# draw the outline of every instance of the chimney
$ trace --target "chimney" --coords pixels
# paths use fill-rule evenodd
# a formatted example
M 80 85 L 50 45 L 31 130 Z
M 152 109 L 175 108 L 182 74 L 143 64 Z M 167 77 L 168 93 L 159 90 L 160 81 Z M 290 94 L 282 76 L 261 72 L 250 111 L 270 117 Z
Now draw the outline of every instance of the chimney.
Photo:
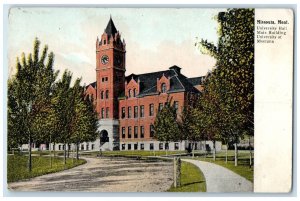
M 173 70 L 177 73 L 180 74 L 181 72 L 181 68 L 175 65 L 172 66 L 168 69 Z

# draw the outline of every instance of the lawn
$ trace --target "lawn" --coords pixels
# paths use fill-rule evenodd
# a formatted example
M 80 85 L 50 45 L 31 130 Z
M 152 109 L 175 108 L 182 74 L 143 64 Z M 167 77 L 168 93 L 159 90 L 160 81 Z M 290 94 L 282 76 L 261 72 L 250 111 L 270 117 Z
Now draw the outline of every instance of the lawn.
M 162 156 L 166 155 L 166 151 L 148 151 L 135 150 L 131 151 L 102 151 L 102 156 L 140 156 L 144 157 L 149 156 Z M 97 156 L 99 153 L 99 151 L 95 151 L 97 152 L 80 152 L 80 155 L 85 156 Z M 179 154 L 186 153 L 185 151 L 167 151 L 168 156 L 169 155 L 174 154 Z
M 8 182 L 12 182 L 27 179 L 38 176 L 64 170 L 64 167 L 63 158 L 58 158 L 52 159 L 52 169 L 50 166 L 50 158 L 48 157 L 33 156 L 32 159 L 32 171 L 33 172 L 29 173 L 27 167 L 27 162 L 28 156 L 16 155 L 8 155 L 7 174 L 7 180 Z M 67 159 L 66 169 L 69 169 L 76 166 L 86 163 L 86 161 L 82 159 L 78 161 L 68 158 L 70 159 Z
M 254 171 L 253 170 L 253 165 L 250 169 L 249 162 L 249 151 L 239 151 L 238 154 L 238 166 L 234 166 L 234 151 L 230 150 L 228 152 L 228 161 L 226 164 L 225 159 L 225 151 L 219 152 L 216 155 L 216 161 L 213 161 L 213 155 L 211 154 L 207 155 L 206 157 L 202 154 L 195 157 L 194 159 L 205 161 L 217 164 L 226 168 L 236 173 L 245 178 L 253 183 L 253 175 Z M 255 160 L 253 156 L 252 161 Z
M 181 172 L 181 186 L 176 188 L 173 187 L 173 186 L 167 191 L 170 192 L 206 192 L 206 185 L 205 178 L 203 174 L 199 169 L 199 168 L 194 165 L 190 163 L 182 161 Z

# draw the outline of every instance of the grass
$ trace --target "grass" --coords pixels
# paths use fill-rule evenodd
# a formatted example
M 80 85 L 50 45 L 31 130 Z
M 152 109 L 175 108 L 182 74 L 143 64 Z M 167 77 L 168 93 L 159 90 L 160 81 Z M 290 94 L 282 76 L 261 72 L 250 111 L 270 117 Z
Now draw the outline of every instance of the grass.
M 203 174 L 198 167 L 190 163 L 182 161 L 181 172 L 181 186 L 176 188 L 172 186 L 168 191 L 169 192 L 206 192 L 206 185 L 205 178 Z
M 230 150 L 228 152 L 228 161 L 226 164 L 225 159 L 225 151 L 219 152 L 217 152 L 216 157 L 216 161 L 213 160 L 213 156 L 214 155 L 210 154 L 206 156 L 201 155 L 200 156 L 193 158 L 198 160 L 210 162 L 224 167 L 232 171 L 245 178 L 253 183 L 253 164 L 251 168 L 249 166 L 249 151 L 239 151 L 238 154 L 238 166 L 234 166 L 234 151 Z M 254 159 L 253 157 L 252 160 Z
M 234 172 L 252 182 L 253 182 L 253 165 L 250 169 L 249 164 L 249 151 L 247 150 L 239 150 L 238 155 L 238 166 L 234 166 L 234 151 L 229 149 L 228 154 L 228 161 L 226 164 L 225 159 L 225 151 L 223 151 L 217 152 L 216 157 L 216 161 L 213 161 L 213 156 L 212 154 L 208 154 L 207 153 L 206 158 L 203 153 L 195 153 L 195 158 L 192 159 L 210 162 L 224 167 Z M 103 151 L 102 154 L 104 156 L 138 156 L 142 157 L 153 156 L 161 156 L 166 155 L 166 151 L 147 151 L 133 150 L 131 151 Z M 96 151 L 92 152 L 80 152 L 81 157 L 82 156 L 97 156 L 99 153 L 99 151 Z M 173 154 L 178 154 L 187 153 L 184 151 L 167 151 L 168 155 Z M 59 154 L 57 155 L 62 154 L 64 153 L 58 153 Z M 254 157 L 252 159 L 254 162 Z
M 9 182 L 13 182 L 30 178 L 43 175 L 60 171 L 64 170 L 64 167 L 63 158 L 58 158 L 52 159 L 52 169 L 50 166 L 50 158 L 48 157 L 33 156 L 32 159 L 32 172 L 30 173 L 28 172 L 27 165 L 28 156 L 16 155 L 8 155 L 7 174 L 7 181 Z M 74 160 L 69 158 L 70 159 L 67 159 L 66 169 L 69 169 L 76 166 L 86 163 L 86 161 L 82 159 L 78 161 Z
M 143 157 L 150 156 L 161 156 L 166 155 L 166 151 L 148 151 L 135 150 L 131 151 L 102 151 L 102 156 L 139 156 Z M 94 151 L 96 152 L 81 152 L 80 155 L 85 156 L 95 156 L 99 154 L 99 151 Z M 173 154 L 178 154 L 185 153 L 185 151 L 168 151 L 167 153 L 168 155 Z

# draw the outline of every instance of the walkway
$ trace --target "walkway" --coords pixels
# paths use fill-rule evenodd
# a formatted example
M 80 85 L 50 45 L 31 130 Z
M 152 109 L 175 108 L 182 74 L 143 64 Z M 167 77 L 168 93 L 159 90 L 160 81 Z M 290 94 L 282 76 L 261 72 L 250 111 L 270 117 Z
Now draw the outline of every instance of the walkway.
M 151 161 L 117 158 L 109 159 L 111 158 L 85 158 L 87 163 L 65 171 L 36 177 L 26 181 L 9 183 L 8 188 L 13 191 L 74 191 L 97 192 L 163 192 L 169 189 L 173 182 L 172 177 L 172 170 L 173 165 L 172 162 L 158 161 Z
M 207 192 L 253 192 L 253 184 L 249 181 L 235 173 L 221 166 L 212 163 L 200 161 L 199 160 L 183 159 L 183 161 L 189 162 L 195 165 L 200 168 L 204 175 L 206 180 L 206 186 Z

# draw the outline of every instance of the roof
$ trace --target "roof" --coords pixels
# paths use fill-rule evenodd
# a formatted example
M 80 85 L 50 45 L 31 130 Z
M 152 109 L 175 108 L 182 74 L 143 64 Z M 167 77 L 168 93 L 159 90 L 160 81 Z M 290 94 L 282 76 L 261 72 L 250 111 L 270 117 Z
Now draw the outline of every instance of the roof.
M 180 67 L 176 66 L 172 66 L 167 70 L 148 73 L 142 74 L 129 74 L 131 75 L 124 77 L 128 84 L 133 78 L 136 82 L 140 82 L 140 92 L 138 96 L 139 97 L 158 94 L 157 89 L 157 79 L 159 79 L 163 76 L 170 78 L 170 88 L 168 92 L 166 93 L 186 92 L 199 93 L 199 90 L 193 86 L 195 86 L 201 84 L 203 80 L 204 76 L 191 78 L 188 78 L 180 73 Z M 90 83 L 87 87 L 91 85 L 94 88 L 96 88 L 96 82 Z M 118 95 L 120 96 L 118 97 L 124 97 L 125 95 L 125 91 Z
M 111 17 L 110 18 L 110 19 L 105 30 L 105 34 L 106 33 L 109 35 L 115 35 L 116 32 L 117 34 L 117 30 Z
M 137 83 L 139 80 L 140 84 L 140 92 L 138 96 L 144 96 L 148 95 L 157 94 L 157 79 L 159 79 L 163 76 L 170 78 L 170 88 L 168 92 L 169 93 L 187 91 L 195 93 L 199 93 L 199 90 L 195 88 L 193 84 L 189 82 L 187 77 L 186 77 L 180 73 L 180 67 L 176 66 L 172 66 L 168 70 L 149 73 L 137 75 L 136 74 L 132 74 L 126 77 L 126 81 L 128 82 L 132 79 L 134 79 Z
M 203 83 L 205 76 L 199 76 L 201 77 L 187 78 L 190 83 L 194 85 L 192 86 L 199 85 L 203 84 Z
M 86 86 L 86 90 L 89 86 L 93 86 L 91 87 L 96 88 L 96 82 L 92 82 L 94 83 L 90 83 L 90 84 Z

